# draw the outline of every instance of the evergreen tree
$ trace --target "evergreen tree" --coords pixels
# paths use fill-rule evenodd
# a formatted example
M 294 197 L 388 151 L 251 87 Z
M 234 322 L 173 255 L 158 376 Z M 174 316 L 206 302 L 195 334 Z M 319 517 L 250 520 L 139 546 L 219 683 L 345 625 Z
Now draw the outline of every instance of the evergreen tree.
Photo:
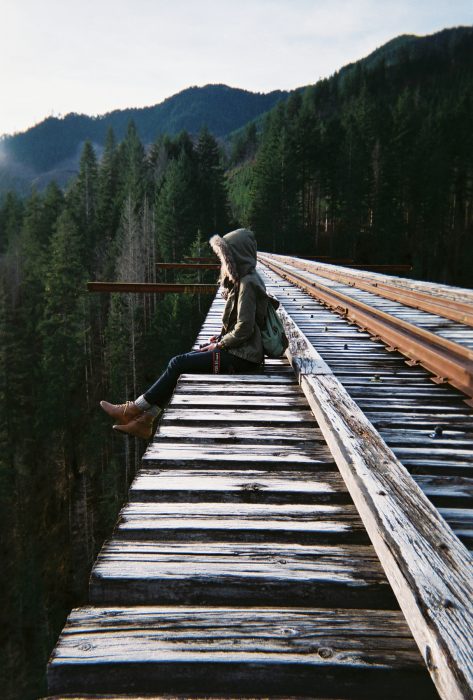
M 283 181 L 282 165 L 283 155 L 282 133 L 284 120 L 284 109 L 282 105 L 269 115 L 264 130 L 257 160 L 254 169 L 254 175 L 250 214 L 250 222 L 257 236 L 260 249 L 276 251 L 279 249 L 279 243 L 284 224 Z
M 98 175 L 97 229 L 97 249 L 96 253 L 98 273 L 109 277 L 112 272 L 109 268 L 110 258 L 110 251 L 118 228 L 120 207 L 121 202 L 118 198 L 118 186 L 119 180 L 117 147 L 113 130 L 109 129 L 102 158 L 100 163 Z
M 5 251 L 10 241 L 14 241 L 18 235 L 21 225 L 23 214 L 23 203 L 18 195 L 13 192 L 8 192 L 0 206 L 0 253 Z
M 258 145 L 258 136 L 256 122 L 250 122 L 245 128 L 236 135 L 232 143 L 230 158 L 229 160 L 231 165 L 236 165 L 248 160 L 253 159 L 256 153 Z
M 158 194 L 156 204 L 156 212 L 158 244 L 161 255 L 168 260 L 179 261 L 187 248 L 195 237 L 199 224 L 199 213 L 198 190 L 196 186 L 195 170 L 193 160 L 183 151 L 178 159 L 170 161 L 166 173 L 163 184 Z
M 90 141 L 85 141 L 79 168 L 79 173 L 68 193 L 67 200 L 68 208 L 74 220 L 79 235 L 82 241 L 82 260 L 90 271 L 94 266 L 94 253 L 97 236 L 98 179 L 98 169 L 95 151 Z
M 46 423 L 45 427 L 54 431 L 57 426 L 61 426 L 59 439 L 63 440 L 65 461 L 68 468 L 78 469 L 75 446 L 75 435 L 84 407 L 84 330 L 87 319 L 85 310 L 86 302 L 80 291 L 84 289 L 86 277 L 83 262 L 83 244 L 78 227 L 72 215 L 66 210 L 59 218 L 56 230 L 51 241 L 50 262 L 46 278 L 46 305 L 40 329 L 43 346 L 42 368 L 45 380 L 43 400 L 44 410 L 43 419 Z
M 225 231 L 228 226 L 228 203 L 220 150 L 215 139 L 206 128 L 200 134 L 196 150 L 198 166 L 198 184 L 199 218 L 198 225 L 201 232 L 205 237 L 213 233 Z
M 38 230 L 38 238 L 43 248 L 48 248 L 51 237 L 55 229 L 56 222 L 64 206 L 64 194 L 53 180 L 47 187 L 42 198 L 41 219 Z
M 129 194 L 139 210 L 145 195 L 150 195 L 150 187 L 151 181 L 148 163 L 146 160 L 144 147 L 140 140 L 136 127 L 133 121 L 129 121 L 126 135 L 118 150 L 118 163 L 120 178 L 121 197 L 123 202 Z

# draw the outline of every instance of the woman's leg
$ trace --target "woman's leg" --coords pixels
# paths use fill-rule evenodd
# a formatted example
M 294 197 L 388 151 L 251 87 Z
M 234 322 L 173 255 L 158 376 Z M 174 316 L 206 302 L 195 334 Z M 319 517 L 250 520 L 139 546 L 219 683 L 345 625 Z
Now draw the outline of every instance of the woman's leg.
M 239 358 L 224 350 L 219 350 L 218 352 L 212 351 L 201 352 L 195 351 L 177 356 L 172 358 L 163 374 L 158 379 L 143 395 L 144 400 L 149 404 L 163 407 L 171 397 L 180 375 L 186 373 L 235 373 L 256 370 L 255 364 Z M 138 405 L 141 403 L 138 398 Z
M 242 373 L 254 371 L 257 365 L 237 357 L 224 350 L 203 352 L 196 351 L 173 357 L 168 364 L 166 369 L 155 383 L 142 395 L 133 402 L 117 405 L 102 401 L 101 406 L 117 422 L 113 427 L 117 431 L 146 439 L 151 439 L 154 419 L 159 413 L 159 409 L 163 407 L 171 397 L 180 375 L 184 373 Z
M 213 369 L 214 351 L 202 352 L 197 351 L 176 356 L 170 360 L 166 369 L 158 379 L 143 395 L 144 400 L 149 404 L 163 407 L 171 397 L 180 375 L 184 373 L 212 373 Z

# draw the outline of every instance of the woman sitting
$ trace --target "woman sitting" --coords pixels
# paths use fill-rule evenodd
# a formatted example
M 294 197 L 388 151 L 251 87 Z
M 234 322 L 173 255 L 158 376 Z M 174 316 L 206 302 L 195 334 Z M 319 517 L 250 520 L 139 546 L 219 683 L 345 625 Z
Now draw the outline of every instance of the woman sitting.
M 263 324 L 267 309 L 268 299 L 263 281 L 256 272 L 256 240 L 252 231 L 242 228 L 231 232 L 222 237 L 214 235 L 209 242 L 221 262 L 220 283 L 222 293 L 226 301 L 222 319 L 222 329 L 220 335 L 211 337 L 206 345 L 195 351 L 173 357 L 164 372 L 151 387 L 135 400 L 117 405 L 104 401 L 100 402 L 102 409 L 115 420 L 114 430 L 148 440 L 152 436 L 154 420 L 171 397 L 179 377 L 182 373 L 246 373 L 255 371 L 263 361 L 264 355 L 260 328 Z

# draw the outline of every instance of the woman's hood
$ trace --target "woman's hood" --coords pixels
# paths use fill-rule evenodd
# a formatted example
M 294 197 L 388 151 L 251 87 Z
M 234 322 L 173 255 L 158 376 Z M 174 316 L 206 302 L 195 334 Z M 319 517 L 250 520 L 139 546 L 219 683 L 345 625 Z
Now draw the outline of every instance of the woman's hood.
M 255 270 L 257 260 L 256 255 L 257 249 L 255 236 L 251 230 L 242 228 L 230 232 L 222 237 L 218 235 L 212 236 L 209 242 L 213 250 L 220 260 L 222 267 L 220 279 L 222 283 L 226 277 L 234 283 L 238 282 L 241 278 Z

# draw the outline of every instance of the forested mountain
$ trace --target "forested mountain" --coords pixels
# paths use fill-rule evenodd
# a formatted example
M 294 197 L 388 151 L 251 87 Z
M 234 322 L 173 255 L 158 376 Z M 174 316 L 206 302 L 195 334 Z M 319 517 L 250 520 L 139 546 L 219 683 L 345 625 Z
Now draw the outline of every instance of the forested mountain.
M 108 130 L 112 128 L 117 139 L 121 140 L 125 136 L 128 124 L 132 120 L 143 143 L 147 145 L 154 143 L 161 134 L 175 135 L 184 130 L 196 136 L 205 125 L 216 137 L 223 137 L 271 108 L 289 93 L 282 91 L 274 91 L 267 94 L 255 93 L 222 85 L 209 85 L 202 87 L 190 87 L 154 106 L 114 111 L 99 117 L 91 117 L 81 114 L 69 114 L 62 118 L 50 117 L 26 131 L 0 140 L 1 161 L 0 170 L 0 193 L 13 188 L 27 193 L 32 184 L 43 189 L 52 179 L 64 186 L 76 172 L 82 147 L 86 140 L 93 142 L 97 150 L 103 148 Z
M 114 435 L 97 405 L 101 398 L 122 402 L 141 393 L 162 370 L 170 356 L 189 347 L 210 301 L 205 297 L 117 294 L 110 297 L 86 294 L 86 280 L 154 281 L 157 259 L 179 260 L 187 253 L 205 255 L 208 236 L 247 224 L 256 231 L 260 249 L 348 257 L 363 263 L 413 262 L 415 276 L 473 286 L 473 28 L 462 28 L 424 38 L 400 37 L 363 60 L 277 104 L 264 119 L 251 120 L 234 134 L 228 154 L 223 152 L 211 129 L 160 136 L 149 145 L 132 120 L 123 132 L 109 129 L 99 153 L 89 139 L 83 144 L 77 173 L 64 190 L 52 181 L 44 191 L 33 189 L 25 198 L 13 191 L 0 198 L 0 527 L 2 608 L 0 614 L 0 686 L 4 700 L 31 700 L 45 694 L 44 677 L 46 660 L 69 609 L 84 600 L 88 574 L 97 551 L 111 529 L 143 448 L 133 440 Z M 44 159 L 48 157 L 49 137 L 44 142 Z
M 358 63 L 346 67 L 332 77 L 293 95 L 269 112 L 260 136 L 248 128 L 240 133 L 235 145 L 228 180 L 234 217 L 255 230 L 260 246 L 268 250 L 348 258 L 361 263 L 412 263 L 414 277 L 468 286 L 473 286 L 473 27 L 447 30 L 427 38 L 400 37 Z
M 214 137 L 204 129 L 194 143 L 188 135 L 161 138 L 147 154 L 132 122 L 119 145 L 110 131 L 100 163 L 90 142 L 84 145 L 78 174 L 64 194 L 53 182 L 44 193 L 34 192 L 24 200 L 11 192 L 0 209 L 1 252 L 0 258 L 0 531 L 2 605 L 0 613 L 0 684 L 2 700 L 33 700 L 47 693 L 44 683 L 47 658 L 69 609 L 85 597 L 89 572 L 98 549 L 110 531 L 144 447 L 135 440 L 115 434 L 97 402 L 104 397 L 116 403 L 135 398 L 155 380 L 171 356 L 190 349 L 211 299 L 206 297 L 119 294 L 110 296 L 87 294 L 85 284 L 88 279 L 156 281 L 158 258 L 181 259 L 184 254 L 210 254 L 205 242 L 212 233 L 230 228 L 229 209 L 219 147 Z

